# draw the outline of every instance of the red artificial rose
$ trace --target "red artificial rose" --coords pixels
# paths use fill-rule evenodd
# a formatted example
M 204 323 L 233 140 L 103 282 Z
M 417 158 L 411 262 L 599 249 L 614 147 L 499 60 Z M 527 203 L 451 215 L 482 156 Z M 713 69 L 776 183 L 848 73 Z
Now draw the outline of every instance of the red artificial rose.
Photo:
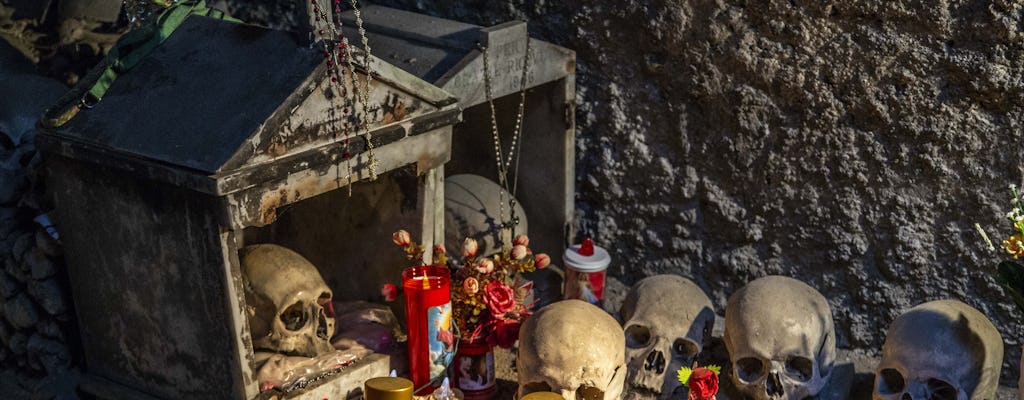
M 393 284 L 388 283 L 383 286 L 381 290 L 381 294 L 386 302 L 390 302 L 396 300 L 398 293 L 398 288 Z
M 695 368 L 691 375 L 688 382 L 689 394 L 689 400 L 713 400 L 718 391 L 718 386 L 719 380 L 718 376 L 715 372 L 705 368 Z
M 513 310 L 516 304 L 514 290 L 507 285 L 499 281 L 493 281 L 486 285 L 484 292 L 484 299 L 485 303 L 489 309 L 492 316 L 497 319 L 503 319 L 505 314 Z
M 494 325 L 491 333 L 489 337 L 491 344 L 503 348 L 511 348 L 518 339 L 520 326 L 520 322 L 515 320 L 498 320 Z

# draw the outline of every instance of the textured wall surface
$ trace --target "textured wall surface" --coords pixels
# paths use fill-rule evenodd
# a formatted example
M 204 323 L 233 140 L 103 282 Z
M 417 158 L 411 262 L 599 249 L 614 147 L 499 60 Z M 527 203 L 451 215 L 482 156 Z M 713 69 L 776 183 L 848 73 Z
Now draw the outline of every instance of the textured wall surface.
M 578 203 L 580 228 L 612 251 L 617 261 L 611 273 L 628 285 L 655 273 L 677 273 L 694 278 L 708 292 L 721 314 L 728 296 L 751 279 L 768 274 L 784 274 L 804 280 L 830 297 L 841 347 L 877 354 L 888 324 L 904 309 L 928 300 L 955 297 L 979 308 L 997 323 L 1007 345 L 1003 384 L 1015 385 L 1024 330 L 1021 315 L 991 276 L 997 253 L 988 252 L 972 225 L 978 221 L 998 240 L 1010 231 L 1001 218 L 1008 209 L 1007 183 L 1022 183 L 1024 122 L 1024 6 L 1020 1 L 722 1 L 382 0 L 375 3 L 482 25 L 493 25 L 515 18 L 529 20 L 532 35 L 578 51 Z M 29 220 L 37 211 L 23 170 L 30 146 L 12 138 L 0 147 L 7 175 L 0 188 L 15 189 L 0 199 L 3 227 L 4 271 L 0 276 L 6 304 L 24 303 L 0 321 L 0 364 L 36 370 L 65 369 L 68 363 L 60 328 L 71 311 L 56 307 L 64 297 L 38 294 L 39 282 L 53 282 L 45 263 L 28 264 L 26 255 L 59 263 L 59 255 Z M 276 27 L 294 26 L 294 0 L 213 0 L 239 18 Z M 35 319 L 20 312 L 33 309 Z
M 1020 183 L 1024 167 L 1020 142 L 1024 136 L 1024 6 L 1018 1 L 670 1 L 507 1 L 386 0 L 375 3 L 488 26 L 515 18 L 528 19 L 532 35 L 578 51 L 577 203 L 581 229 L 612 250 L 617 261 L 611 272 L 628 284 L 655 273 L 677 273 L 695 278 L 710 295 L 721 313 L 728 296 L 751 279 L 768 274 L 790 275 L 807 282 L 828 296 L 835 314 L 839 346 L 878 353 L 887 326 L 901 311 L 926 300 L 955 297 L 979 308 L 996 322 L 1007 345 L 1003 383 L 1014 384 L 1024 331 L 1021 315 L 991 276 L 997 253 L 989 252 L 972 226 L 977 221 L 996 239 L 1010 232 L 1001 218 L 1009 209 L 1007 183 Z

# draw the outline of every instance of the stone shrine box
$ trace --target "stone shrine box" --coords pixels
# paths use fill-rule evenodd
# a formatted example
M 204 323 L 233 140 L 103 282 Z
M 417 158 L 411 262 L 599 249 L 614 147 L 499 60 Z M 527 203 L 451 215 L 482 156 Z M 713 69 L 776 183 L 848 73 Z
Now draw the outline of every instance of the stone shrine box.
M 443 231 L 443 165 L 450 157 L 452 125 L 461 119 L 457 100 L 431 84 L 377 59 L 374 63 L 368 115 L 358 114 L 370 123 L 380 177 L 368 180 L 366 141 L 354 135 L 347 147 L 339 127 L 341 117 L 329 111 L 333 95 L 321 50 L 302 36 L 192 15 L 138 66 L 117 78 L 101 102 L 81 111 L 62 127 L 42 131 L 39 140 L 48 173 L 48 184 L 64 246 L 85 357 L 83 389 L 102 398 L 173 399 L 262 399 L 254 373 L 251 341 L 237 250 L 251 243 L 277 243 L 297 251 L 315 264 L 337 300 L 379 300 L 381 284 L 396 281 L 407 262 L 391 240 L 391 232 L 404 226 L 429 247 Z M 341 385 L 346 372 L 315 383 L 295 398 L 342 399 L 363 382 L 353 379 Z M 372 374 L 385 375 L 389 369 L 386 356 L 384 362 L 375 362 Z M 345 154 L 350 153 L 353 178 L 349 179 Z
M 511 139 L 520 100 L 521 75 L 527 46 L 527 25 L 523 22 L 511 22 L 488 28 L 379 6 L 367 6 L 361 10 L 372 52 L 388 62 L 455 95 L 463 109 L 463 121 L 455 125 L 451 161 L 445 165 L 445 175 L 476 174 L 498 182 L 491 123 L 491 112 L 485 92 L 483 54 L 477 45 L 486 46 L 498 124 L 506 152 Z M 529 218 L 529 232 L 533 251 L 549 253 L 558 265 L 568 241 L 577 239 L 574 231 L 575 121 L 575 52 L 534 38 L 529 39 L 531 51 L 527 80 L 517 197 Z M 347 37 L 359 37 L 352 11 L 344 13 Z

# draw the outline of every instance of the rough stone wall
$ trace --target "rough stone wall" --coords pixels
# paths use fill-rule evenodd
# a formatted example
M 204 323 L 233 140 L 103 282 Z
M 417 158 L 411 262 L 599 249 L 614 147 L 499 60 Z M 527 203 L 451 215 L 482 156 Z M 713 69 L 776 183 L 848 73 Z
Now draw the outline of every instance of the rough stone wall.
M 677 273 L 695 278 L 713 299 L 721 313 L 728 296 L 751 279 L 768 274 L 784 274 L 806 281 L 829 297 L 836 318 L 839 346 L 878 353 L 887 327 L 901 311 L 926 300 L 953 297 L 979 308 L 997 323 L 1007 345 L 1003 383 L 1014 385 L 1024 330 L 1019 312 L 991 276 L 998 254 L 989 252 L 972 225 L 978 221 L 998 242 L 1011 231 L 1001 217 L 1009 210 L 1008 183 L 1021 183 L 1024 108 L 1024 6 L 1018 1 L 701 1 L 667 0 L 580 1 L 508 0 L 503 1 L 387 0 L 375 3 L 488 26 L 515 18 L 528 19 L 532 35 L 578 51 L 577 203 L 581 229 L 612 250 L 617 261 L 611 272 L 628 284 L 655 273 Z
M 996 254 L 986 251 L 972 225 L 978 221 L 997 239 L 1009 232 L 1001 217 L 1008 209 L 1006 183 L 1020 182 L 1024 169 L 1020 143 L 1024 136 L 1024 7 L 1019 1 L 745 1 L 623 0 L 619 1 L 471 0 L 383 0 L 376 3 L 488 26 L 515 18 L 528 19 L 532 35 L 578 51 L 578 205 L 581 228 L 614 253 L 613 275 L 628 284 L 655 273 L 676 273 L 694 277 L 710 295 L 721 313 L 728 296 L 747 281 L 766 274 L 785 274 L 807 281 L 831 298 L 841 347 L 873 353 L 880 349 L 886 327 L 901 311 L 923 301 L 953 296 L 979 308 L 995 321 L 1008 345 L 1003 383 L 1014 384 L 1024 331 L 1021 316 L 991 276 Z M 5 262 L 0 277 L 4 306 L 15 304 L 0 320 L 0 369 L 67 371 L 61 333 L 52 327 L 68 323 L 66 300 L 41 290 L 59 283 L 59 255 L 31 221 L 40 206 L 28 189 L 31 146 L 19 138 L 0 143 L 0 258 Z M 277 13 L 293 9 L 290 0 L 218 0 L 234 15 L 278 28 L 294 23 Z M 58 268 L 49 277 L 39 252 Z
M 43 109 L 67 89 L 64 85 L 35 74 L 31 63 L 5 43 L 0 43 L 0 262 L 0 392 L 4 398 L 73 398 L 77 371 L 72 367 L 74 349 L 78 342 L 67 282 L 65 266 L 60 245 L 35 219 L 47 210 L 39 177 L 40 160 L 35 150 L 34 129 L 36 119 Z

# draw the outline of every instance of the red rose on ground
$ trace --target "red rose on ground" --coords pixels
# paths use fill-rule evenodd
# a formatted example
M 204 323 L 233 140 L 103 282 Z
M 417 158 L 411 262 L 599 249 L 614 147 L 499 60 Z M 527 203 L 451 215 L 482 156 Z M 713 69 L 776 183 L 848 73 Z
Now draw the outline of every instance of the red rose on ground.
M 484 300 L 492 316 L 497 319 L 503 319 L 505 314 L 513 310 L 516 304 L 513 289 L 504 283 L 497 281 L 493 281 L 484 288 Z
M 719 378 L 715 372 L 705 368 L 696 368 L 692 373 L 688 381 L 689 395 L 689 400 L 709 400 L 714 399 L 718 391 Z
M 493 345 L 503 348 L 511 348 L 518 339 L 520 326 L 520 322 L 515 320 L 498 320 L 498 322 L 494 325 L 493 330 L 489 337 Z

